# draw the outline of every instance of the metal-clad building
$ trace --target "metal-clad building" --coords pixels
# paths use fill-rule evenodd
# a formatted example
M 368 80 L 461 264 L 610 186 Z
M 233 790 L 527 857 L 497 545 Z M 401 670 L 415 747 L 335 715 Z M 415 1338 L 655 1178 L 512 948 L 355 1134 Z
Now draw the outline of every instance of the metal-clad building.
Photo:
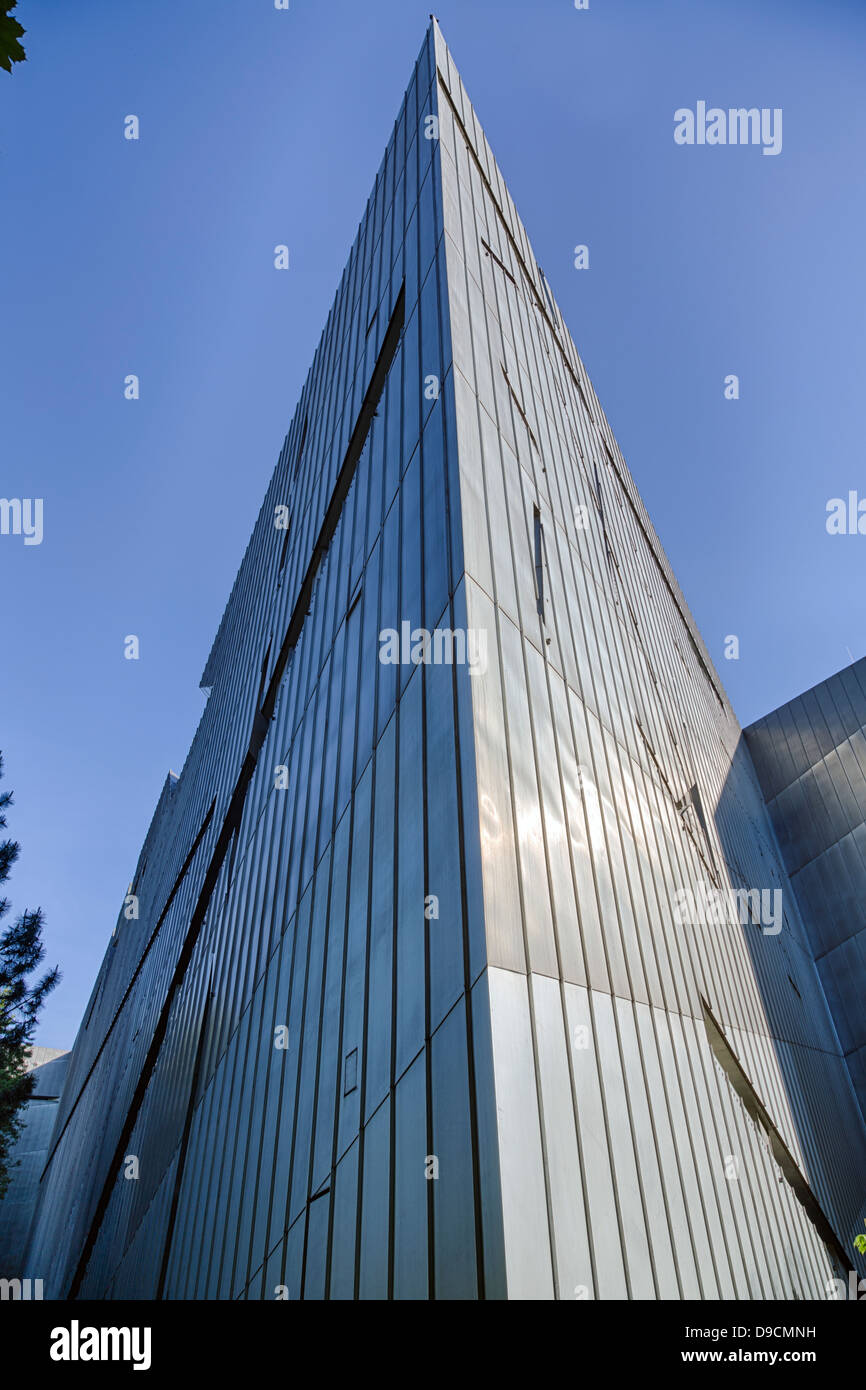
M 31 1223 L 40 1192 L 39 1182 L 49 1149 L 56 1111 L 70 1058 L 69 1051 L 44 1047 L 30 1047 L 26 1069 L 33 1072 L 33 1092 L 21 1111 L 22 1130 L 9 1152 L 10 1181 L 0 1203 L 0 1279 L 17 1279 L 23 1272 Z
M 809 941 L 742 734 L 531 247 L 435 22 L 426 39 L 203 676 L 209 699 L 181 775 L 167 782 L 77 1041 L 47 1164 L 28 1270 L 53 1296 L 203 1298 L 821 1298 L 863 1219 L 866 1133 Z M 706 907 L 726 887 L 783 893 L 784 919 L 727 923 Z
M 762 719 L 745 731 L 786 865 L 804 915 L 823 987 L 828 998 L 861 1109 L 866 1116 L 866 831 L 866 660 L 860 660 Z

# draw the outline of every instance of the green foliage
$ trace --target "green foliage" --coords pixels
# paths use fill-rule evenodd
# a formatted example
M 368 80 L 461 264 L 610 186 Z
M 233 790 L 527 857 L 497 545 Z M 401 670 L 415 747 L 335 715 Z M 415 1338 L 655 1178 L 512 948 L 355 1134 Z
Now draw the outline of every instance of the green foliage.
M 13 63 L 25 61 L 26 57 L 25 51 L 19 41 L 26 31 L 22 27 L 10 13 L 17 6 L 17 0 L 0 0 L 0 67 L 11 73 Z
M 860 1234 L 854 1238 L 854 1247 L 862 1254 L 866 1254 L 866 1235 Z M 864 1225 L 866 1225 L 866 1221 L 864 1221 Z
M 0 1199 L 5 1194 L 9 1180 L 9 1153 L 21 1130 L 21 1107 L 33 1092 L 33 1076 L 26 1071 L 28 1051 L 44 999 L 60 979 L 57 968 L 50 970 L 34 985 L 28 984 L 28 978 L 45 957 L 41 934 L 43 922 L 41 909 L 24 912 L 0 934 Z M 18 842 L 7 839 L 0 842 L 0 884 L 6 880 L 19 854 Z M 12 803 L 12 793 L 1 793 L 0 798 L 0 831 L 7 827 L 6 811 Z M 0 898 L 0 919 L 8 913 L 9 905 L 7 898 Z M 2 776 L 2 755 L 0 755 L 0 776 Z

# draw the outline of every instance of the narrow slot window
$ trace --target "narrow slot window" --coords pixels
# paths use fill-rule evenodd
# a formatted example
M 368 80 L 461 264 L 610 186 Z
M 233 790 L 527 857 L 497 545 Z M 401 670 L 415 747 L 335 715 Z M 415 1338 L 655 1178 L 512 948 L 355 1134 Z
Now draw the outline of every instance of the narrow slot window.
M 281 580 L 287 557 L 289 540 L 291 532 L 291 523 L 292 519 L 290 515 L 288 527 L 285 530 L 282 544 L 278 574 Z
M 508 368 L 501 361 L 501 366 L 509 392 L 515 407 L 528 433 L 533 446 L 538 450 L 538 445 L 521 400 L 513 384 L 509 375 Z
M 601 497 L 601 488 L 598 467 L 594 458 L 592 462 L 594 482 L 594 496 L 597 507 L 602 517 L 603 526 L 604 520 L 603 507 Z
M 262 662 L 259 687 L 256 701 L 257 707 L 261 702 L 262 695 L 265 685 L 271 649 L 271 642 L 269 642 Z
M 551 291 L 544 272 L 540 265 L 536 263 L 552 320 L 556 321 L 556 310 Z
M 104 962 L 98 980 L 98 984 L 94 988 L 93 996 L 90 1005 L 84 1025 L 85 1032 L 89 1027 L 90 1021 L 102 994 L 105 981 L 106 970 L 105 970 Z
M 228 856 L 227 872 L 225 883 L 225 893 L 223 901 L 223 907 L 228 901 L 233 877 L 235 860 L 238 840 L 238 828 L 237 825 L 232 833 Z
M 344 1065 L 344 1096 L 348 1096 L 357 1088 L 358 1082 L 358 1050 L 354 1049 L 346 1055 Z
M 543 525 L 540 510 L 536 504 L 533 508 L 534 534 L 534 555 L 536 584 L 537 612 L 544 623 L 545 596 L 544 581 L 544 540 Z
M 713 848 L 698 788 L 693 784 L 686 795 L 676 802 L 676 808 L 679 813 L 682 824 L 701 860 L 710 875 L 712 881 L 717 888 L 721 888 L 721 879 L 716 866 Z
M 605 440 L 602 440 L 607 460 L 608 465 L 619 485 L 613 489 L 620 510 L 625 511 L 625 506 L 623 496 L 624 484 L 618 468 L 614 459 L 612 453 Z
M 296 457 L 293 470 L 293 476 L 297 477 L 305 446 L 308 428 L 308 416 L 305 415 Z
M 492 259 L 516 288 L 516 280 L 508 268 L 485 240 L 481 237 L 481 244 L 484 249 L 486 254 Z
M 360 600 L 363 590 L 363 580 L 359 579 L 349 600 L 346 612 L 347 619 L 351 615 Z
M 129 892 L 136 895 L 138 891 L 138 886 L 142 880 L 147 864 L 147 857 L 145 854 L 140 867 L 135 875 L 133 883 L 130 887 Z

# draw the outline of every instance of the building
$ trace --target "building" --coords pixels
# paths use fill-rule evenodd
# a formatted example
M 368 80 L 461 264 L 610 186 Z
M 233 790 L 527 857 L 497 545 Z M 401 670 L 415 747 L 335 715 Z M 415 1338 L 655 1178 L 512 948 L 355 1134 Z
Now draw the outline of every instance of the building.
M 109 1298 L 827 1298 L 828 1279 L 848 1268 L 866 1207 L 866 1132 L 813 947 L 744 738 L 434 21 L 425 41 L 201 681 L 209 699 L 180 777 L 167 782 L 78 1038 L 46 1168 L 27 1271 L 53 1296 Z
M 31 1223 L 39 1192 L 39 1181 L 48 1152 L 57 1108 L 71 1054 L 67 1051 L 43 1047 L 30 1047 L 27 1070 L 34 1072 L 34 1091 L 23 1107 L 23 1127 L 9 1155 L 11 1173 L 8 1188 L 0 1203 L 0 1279 L 17 1279 L 22 1275 Z
M 789 877 L 801 906 L 810 946 L 833 1017 L 860 1107 L 866 1117 L 866 1018 L 863 1005 L 866 976 L 866 661 L 860 660 L 759 721 L 745 731 Z

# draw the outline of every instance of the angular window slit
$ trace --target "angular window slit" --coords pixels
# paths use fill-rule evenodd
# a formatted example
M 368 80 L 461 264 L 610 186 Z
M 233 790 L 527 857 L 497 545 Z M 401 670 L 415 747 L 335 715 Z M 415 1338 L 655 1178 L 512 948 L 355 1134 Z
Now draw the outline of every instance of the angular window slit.
M 260 703 L 266 680 L 271 649 L 271 642 L 269 641 L 262 663 L 260 676 L 260 680 L 256 704 Z
M 534 447 L 538 450 L 538 445 L 522 403 L 519 396 L 512 383 L 507 368 L 504 363 L 501 363 L 503 374 L 510 394 L 515 407 L 526 428 Z
M 536 262 L 537 267 L 546 298 L 551 317 L 556 321 L 556 310 L 551 291 L 544 272 L 540 265 Z
M 348 603 L 346 613 L 347 618 L 351 615 L 360 600 L 363 590 L 363 580 L 359 579 L 351 596 Z
M 278 575 L 281 582 L 282 575 L 287 557 L 288 547 L 291 531 L 291 516 L 290 514 L 289 524 L 285 531 L 281 549 L 281 552 Z
M 697 785 L 693 784 L 685 795 L 675 803 L 683 826 L 716 888 L 722 888 L 722 881 L 715 863 L 715 856 Z
M 850 1261 L 820 1204 L 728 1042 L 707 1001 L 701 996 L 703 1019 L 710 1048 L 751 1118 L 764 1135 L 768 1152 L 780 1169 L 829 1253 L 847 1276 Z
M 498 266 L 516 288 L 517 283 L 514 277 L 508 268 L 495 252 L 491 248 L 484 238 L 481 238 L 481 244 L 487 254 Z
M 305 446 L 308 428 L 308 416 L 305 415 L 302 427 L 301 434 L 293 470 L 293 477 L 297 477 Z
M 351 1094 L 357 1087 L 358 1082 L 357 1078 L 358 1070 L 358 1050 L 354 1049 L 346 1055 L 344 1065 L 344 1096 Z
M 534 553 L 536 584 L 537 612 L 544 623 L 545 592 L 544 587 L 544 542 L 543 527 L 540 510 L 536 504 L 533 508 L 534 534 Z

